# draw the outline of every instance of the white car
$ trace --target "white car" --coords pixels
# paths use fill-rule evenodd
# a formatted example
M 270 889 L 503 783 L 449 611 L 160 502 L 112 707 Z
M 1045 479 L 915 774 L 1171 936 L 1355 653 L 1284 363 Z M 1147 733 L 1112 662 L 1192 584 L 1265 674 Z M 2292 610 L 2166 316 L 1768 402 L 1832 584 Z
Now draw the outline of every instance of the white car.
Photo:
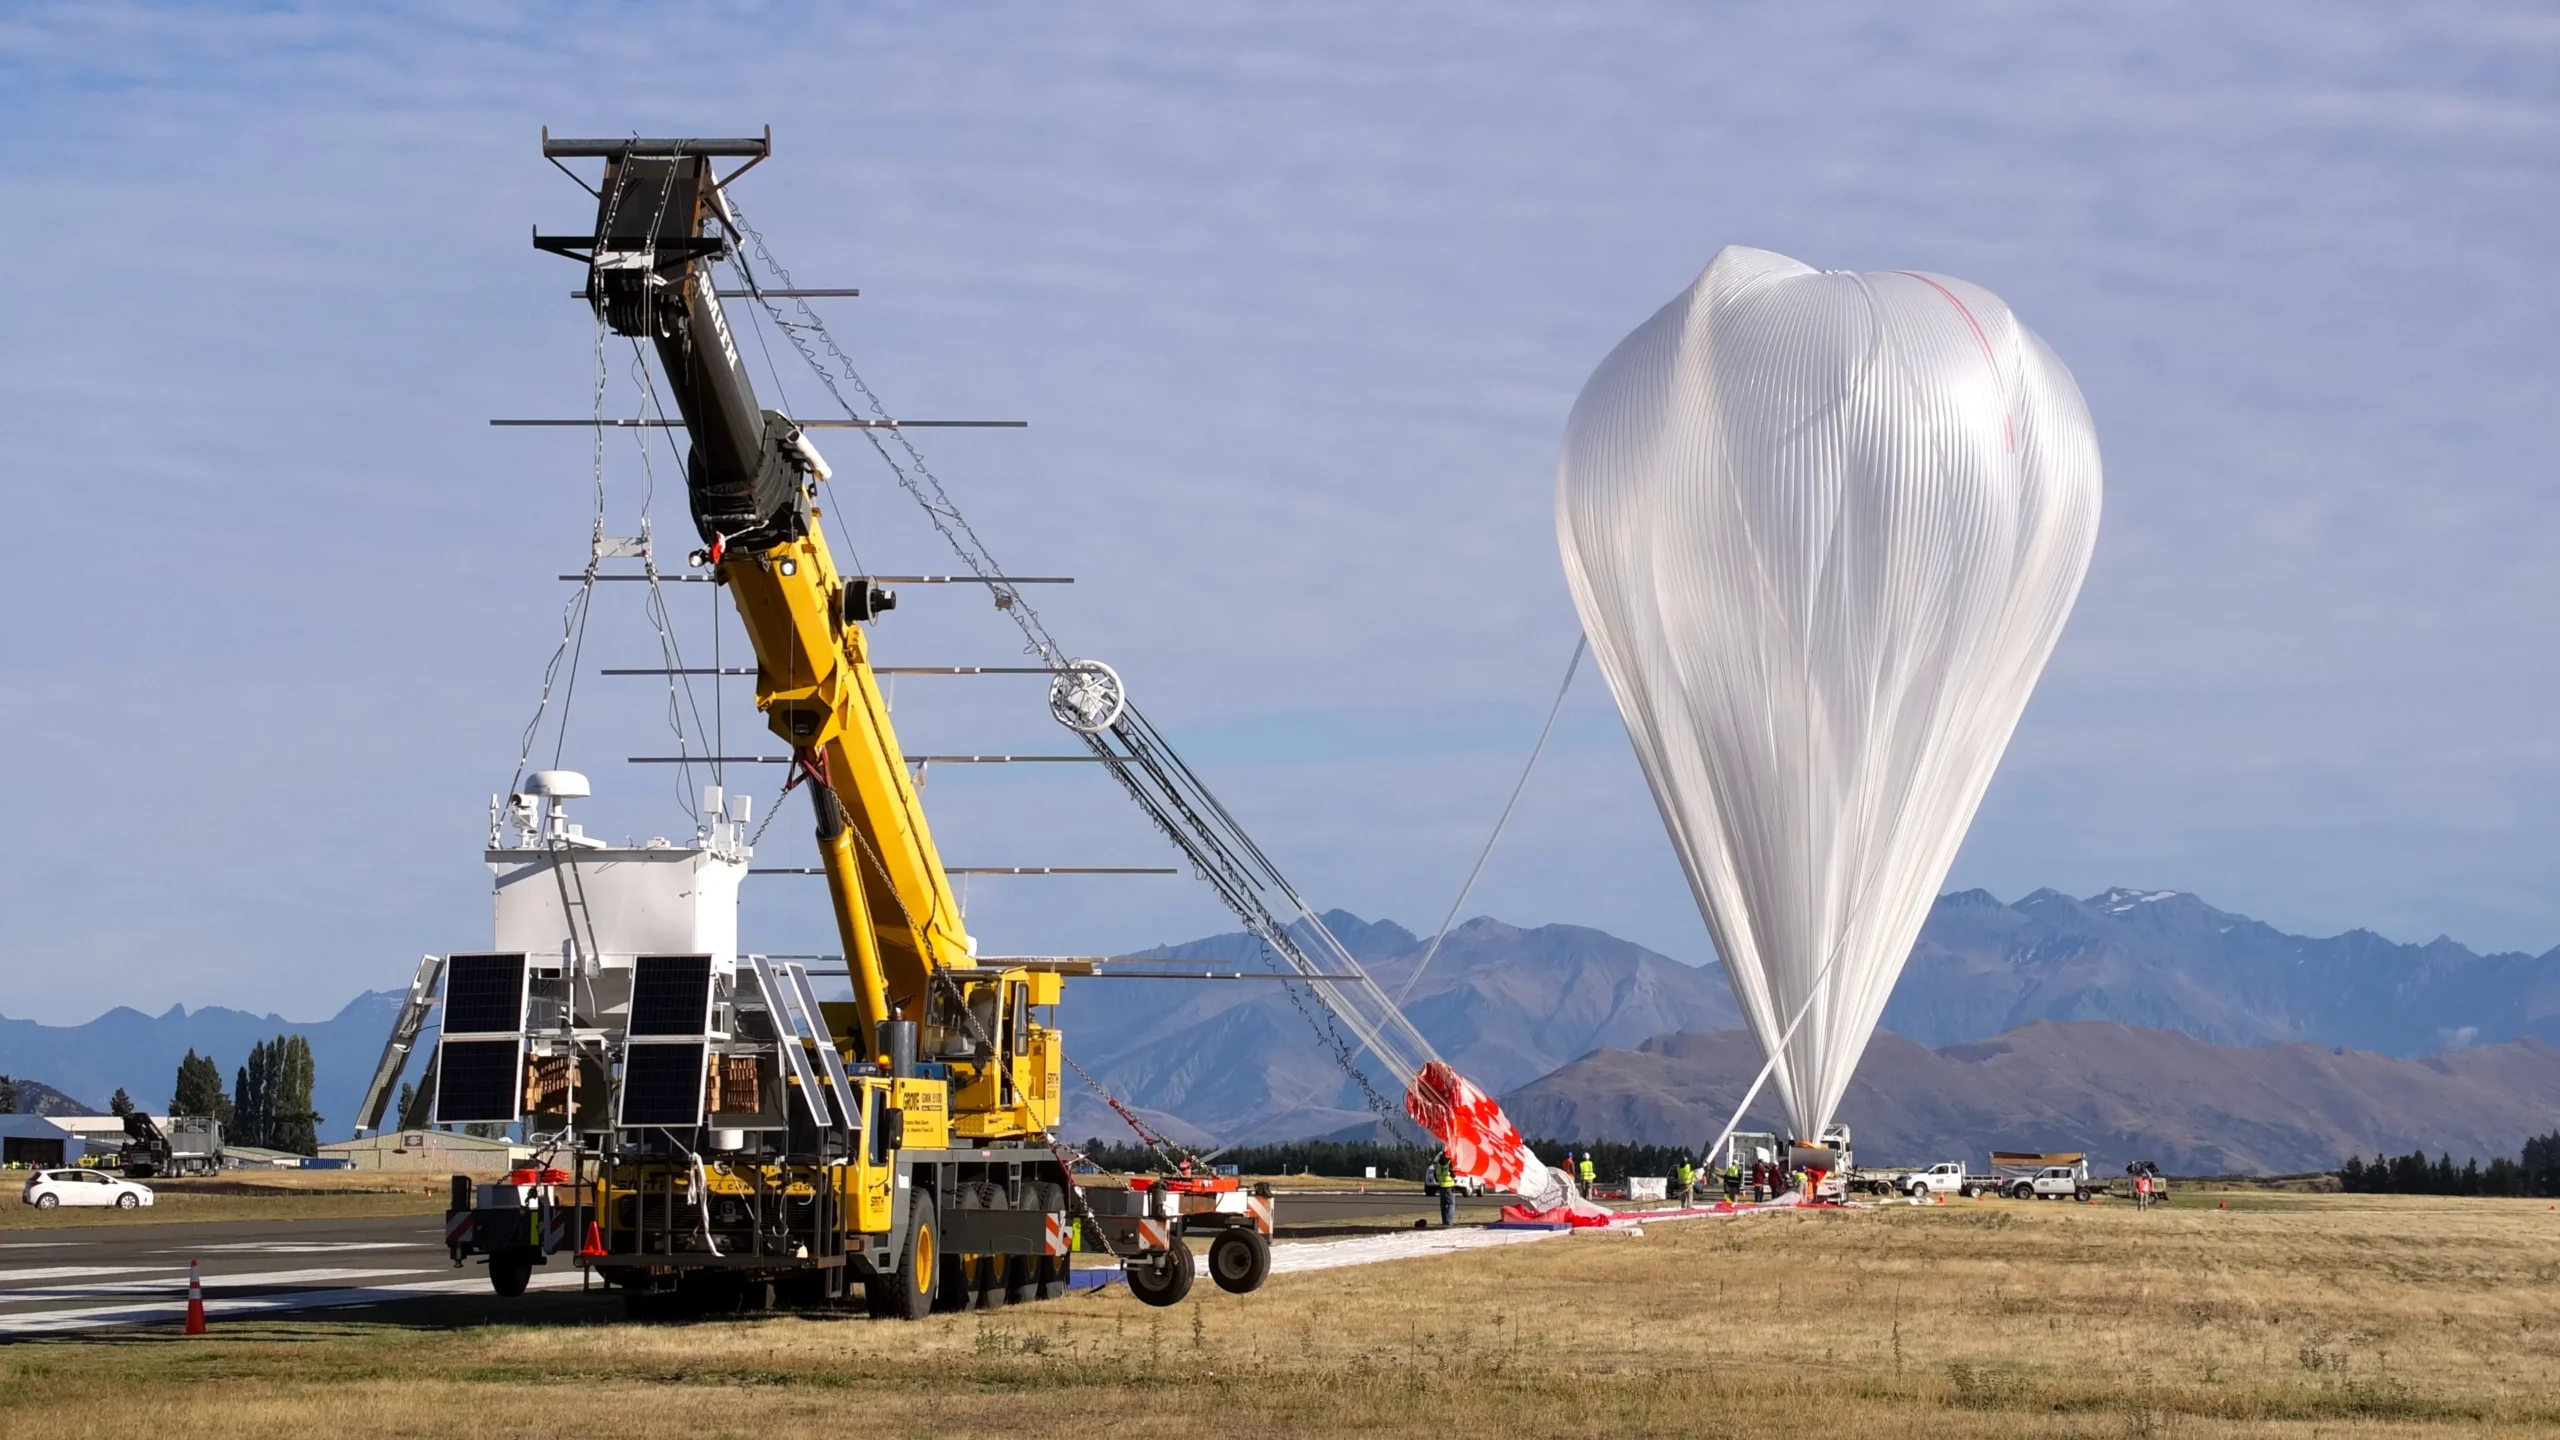
M 154 1193 L 149 1187 L 87 1168 L 38 1171 L 29 1179 L 22 1196 L 24 1203 L 46 1211 L 65 1206 L 109 1206 L 129 1210 L 154 1204 Z

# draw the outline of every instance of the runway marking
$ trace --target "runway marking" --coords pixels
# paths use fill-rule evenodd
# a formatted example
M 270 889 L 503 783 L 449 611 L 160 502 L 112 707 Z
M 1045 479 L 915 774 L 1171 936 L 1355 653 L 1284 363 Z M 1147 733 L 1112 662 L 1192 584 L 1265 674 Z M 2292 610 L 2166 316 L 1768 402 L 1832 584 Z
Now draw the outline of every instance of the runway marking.
M 218 1286 L 226 1289 L 273 1285 L 316 1285 L 330 1282 L 432 1272 L 424 1267 L 410 1266 L 387 1269 L 312 1268 L 236 1274 L 218 1273 L 203 1276 L 208 1289 Z
M 475 1275 L 409 1284 L 325 1289 L 276 1296 L 208 1298 L 205 1305 L 209 1320 L 309 1309 L 334 1308 L 407 1300 L 443 1294 L 488 1293 L 485 1275 Z M 0 1336 L 20 1336 L 177 1321 L 184 1317 L 185 1305 L 183 1300 L 118 1304 L 13 1316 L 0 1316 Z M 528 1285 L 531 1290 L 554 1290 L 578 1287 L 584 1277 L 575 1270 L 559 1274 L 537 1274 Z
M 204 1254 L 242 1252 L 286 1254 L 320 1253 L 407 1248 L 428 1249 L 437 1248 L 423 1238 L 417 1241 L 341 1242 L 312 1242 L 268 1241 L 238 1242 L 198 1247 L 193 1250 L 178 1248 L 158 1250 L 154 1254 Z
M 23 1290 L 0 1290 L 0 1306 L 22 1305 L 31 1302 L 95 1299 L 116 1296 L 184 1296 L 186 1280 L 182 1274 L 165 1273 L 153 1279 L 112 1281 L 92 1285 L 51 1287 Z M 397 1269 L 312 1269 L 232 1275 L 207 1275 L 203 1277 L 208 1294 L 228 1293 L 248 1288 L 278 1286 L 325 1286 L 333 1282 L 436 1273 L 422 1266 Z
M 0 1250 L 30 1249 L 39 1248 L 59 1248 L 77 1243 L 70 1241 L 57 1241 L 55 1242 L 20 1242 L 0 1243 Z
M 179 1269 L 184 1266 L 158 1265 L 154 1266 L 60 1266 L 19 1269 L 0 1269 L 0 1285 L 111 1275 L 149 1273 Z

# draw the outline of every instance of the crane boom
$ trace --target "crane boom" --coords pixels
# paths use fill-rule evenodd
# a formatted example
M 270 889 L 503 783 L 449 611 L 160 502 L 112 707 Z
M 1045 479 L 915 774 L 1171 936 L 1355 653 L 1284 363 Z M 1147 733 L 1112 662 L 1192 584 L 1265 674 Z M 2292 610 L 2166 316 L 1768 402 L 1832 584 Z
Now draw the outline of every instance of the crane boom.
M 535 238 L 537 246 L 588 262 L 587 298 L 612 331 L 650 344 L 691 443 L 685 483 L 702 547 L 694 556 L 726 588 L 758 659 L 756 702 L 774 733 L 792 747 L 795 778 L 811 791 L 820 856 L 856 995 L 858 1046 L 868 1053 L 885 1021 L 923 1026 L 928 1053 L 937 1031 L 973 1034 L 983 1050 L 1009 1021 L 993 976 L 960 983 L 977 970 L 951 885 L 871 666 L 864 626 L 894 604 L 894 596 L 862 578 L 844 578 L 832 559 L 812 501 L 827 464 L 792 419 L 759 406 L 711 274 L 730 228 L 713 156 L 768 154 L 769 140 L 553 140 L 545 137 L 546 157 L 600 156 L 606 161 L 592 236 Z M 1055 1118 L 1054 1087 L 1043 1106 L 1024 1105 L 1005 1082 L 989 1097 L 1014 1116 L 986 1115 L 981 1134 L 1031 1133 Z
M 1057 1120 L 1058 1037 L 1024 1015 L 1039 995 L 1055 1004 L 1057 975 L 978 966 L 869 664 L 862 626 L 895 601 L 868 581 L 840 578 L 814 523 L 813 496 L 827 466 L 793 419 L 758 406 L 709 269 L 741 233 L 711 158 L 731 155 L 754 165 L 770 154 L 770 135 L 758 140 L 544 140 L 546 158 L 600 157 L 606 162 L 591 236 L 534 238 L 537 246 L 587 261 L 586 297 L 612 331 L 652 343 L 692 441 L 686 484 L 706 563 L 730 593 L 758 656 L 757 702 L 814 794 L 819 847 L 866 1037 L 912 1022 L 929 1053 L 960 1055 L 950 1103 L 954 1132 L 1000 1139 L 1044 1134 Z M 1066 658 L 1018 596 L 999 591 L 1036 654 L 1056 671 L 1050 706 L 1333 1020 L 1317 1030 L 1384 1121 L 1397 1118 L 1361 1067 L 1373 1055 L 1405 1090 L 1404 1114 L 1450 1145 L 1463 1169 L 1549 1203 L 1572 1188 L 1542 1168 L 1497 1106 L 1450 1067 L 1125 695 L 1108 667 Z M 982 580 L 1000 577 L 946 501 L 935 521 Z

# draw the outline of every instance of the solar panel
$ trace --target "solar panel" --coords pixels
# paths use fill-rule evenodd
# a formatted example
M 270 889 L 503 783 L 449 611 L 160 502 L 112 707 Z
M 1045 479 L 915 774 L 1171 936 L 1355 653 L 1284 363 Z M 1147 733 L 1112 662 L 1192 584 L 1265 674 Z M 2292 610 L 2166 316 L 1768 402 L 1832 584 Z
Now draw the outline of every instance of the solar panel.
M 498 1034 L 515 1036 L 523 1030 L 528 956 L 522 953 L 503 954 L 459 954 L 449 957 L 445 991 L 443 1029 L 446 1035 Z
M 626 1127 L 647 1126 L 691 1127 L 701 1124 L 707 1045 L 700 1043 L 660 1043 L 632 1046 L 625 1055 L 620 1124 Z
M 637 956 L 634 966 L 627 1033 L 630 1037 L 698 1037 L 708 1033 L 711 992 L 711 958 L 707 955 Z
M 435 1120 L 439 1123 L 487 1122 L 506 1123 L 518 1118 L 517 1106 L 521 1093 L 521 1039 L 511 1037 L 506 1039 L 446 1040 L 439 1047 Z

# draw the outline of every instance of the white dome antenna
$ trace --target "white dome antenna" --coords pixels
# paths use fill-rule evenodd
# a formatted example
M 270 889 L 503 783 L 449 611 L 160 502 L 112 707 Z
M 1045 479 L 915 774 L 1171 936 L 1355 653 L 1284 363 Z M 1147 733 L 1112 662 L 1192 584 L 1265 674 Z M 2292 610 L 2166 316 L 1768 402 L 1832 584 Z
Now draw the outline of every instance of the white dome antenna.
M 589 798 L 592 793 L 590 782 L 583 773 L 569 770 L 545 770 L 532 773 L 526 778 L 524 793 L 554 800 Z

